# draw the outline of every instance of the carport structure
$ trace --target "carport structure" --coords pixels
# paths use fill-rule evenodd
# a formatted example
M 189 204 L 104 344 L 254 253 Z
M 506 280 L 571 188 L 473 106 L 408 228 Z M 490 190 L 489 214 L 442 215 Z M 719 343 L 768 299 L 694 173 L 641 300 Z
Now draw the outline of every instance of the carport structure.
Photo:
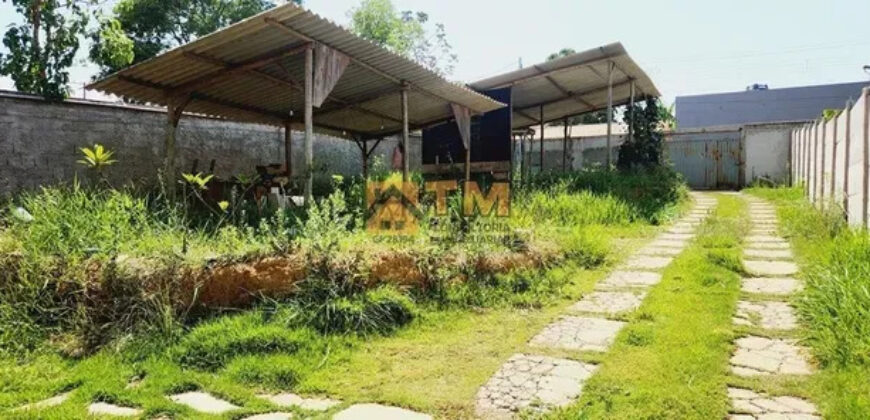
M 185 111 L 230 120 L 283 127 L 285 134 L 285 162 L 287 174 L 292 174 L 290 133 L 295 127 L 304 129 L 306 203 L 311 199 L 314 130 L 356 141 L 362 153 L 364 175 L 374 146 L 369 149 L 368 141 L 399 133 L 404 144 L 403 173 L 408 176 L 408 131 L 456 118 L 461 124 L 472 114 L 479 114 L 506 106 L 464 86 L 450 82 L 415 62 L 361 38 L 334 23 L 291 3 L 269 10 L 120 71 L 92 84 L 88 88 L 143 102 L 167 106 L 167 117 L 162 170 L 166 182 L 171 182 L 175 171 L 175 135 L 179 120 Z
M 603 46 L 470 83 L 469 87 L 479 91 L 508 87 L 512 87 L 511 96 L 512 114 L 511 129 L 520 129 L 540 125 L 540 165 L 543 169 L 544 144 L 544 124 L 562 120 L 565 125 L 565 143 L 567 143 L 567 118 L 581 114 L 606 109 L 608 115 L 607 146 L 608 150 L 607 167 L 612 165 L 611 136 L 611 126 L 614 106 L 633 104 L 635 100 L 647 97 L 659 97 L 660 93 L 647 75 L 631 58 L 621 43 L 614 43 Z M 563 142 L 563 169 L 566 163 L 565 146 Z

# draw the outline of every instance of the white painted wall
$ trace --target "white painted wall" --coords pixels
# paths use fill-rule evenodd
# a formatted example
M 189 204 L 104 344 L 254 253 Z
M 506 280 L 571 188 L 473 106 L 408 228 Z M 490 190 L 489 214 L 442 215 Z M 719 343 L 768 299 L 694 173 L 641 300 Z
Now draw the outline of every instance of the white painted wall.
M 747 186 L 757 179 L 761 178 L 772 181 L 778 184 L 784 184 L 788 182 L 788 167 L 790 140 L 791 131 L 803 123 L 773 123 L 771 124 L 751 124 L 743 126 L 743 132 L 745 164 L 745 173 Z

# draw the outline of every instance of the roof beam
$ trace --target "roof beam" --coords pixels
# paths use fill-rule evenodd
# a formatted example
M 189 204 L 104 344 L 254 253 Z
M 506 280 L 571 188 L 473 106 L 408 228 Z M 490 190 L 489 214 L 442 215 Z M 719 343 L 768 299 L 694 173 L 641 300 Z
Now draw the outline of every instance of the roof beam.
M 541 106 L 545 106 L 560 102 L 569 99 L 590 95 L 607 91 L 608 86 L 605 86 L 583 91 L 573 92 L 570 98 L 560 98 L 539 103 L 527 105 L 520 108 L 514 108 L 514 113 L 518 110 L 526 110 L 540 107 Z M 614 89 L 628 85 L 632 80 L 625 80 L 618 83 L 613 84 Z M 588 111 L 594 110 L 593 108 Z
M 334 96 L 328 96 L 327 100 L 339 103 L 343 105 L 342 109 L 350 108 L 360 112 L 395 122 L 401 122 L 401 119 L 376 111 L 367 109 Z M 292 80 L 279 78 L 259 70 L 247 69 L 247 73 L 272 82 L 278 84 L 289 87 L 301 93 L 305 88 L 300 84 Z M 200 54 L 194 53 L 185 53 L 185 56 L 229 69 L 232 65 L 217 59 Z M 282 69 L 290 76 L 290 73 L 283 63 L 278 62 Z M 323 114 L 315 114 L 316 117 Z M 326 112 L 332 112 L 332 110 Z
M 576 96 L 573 96 L 573 92 L 570 91 L 562 86 L 549 74 L 544 76 L 548 81 L 552 85 L 564 95 L 566 99 L 574 99 L 584 105 L 588 107 L 593 108 L 594 106 L 580 97 Z M 533 66 L 538 69 L 537 65 Z
M 515 113 L 536 123 L 540 123 L 540 119 L 532 116 L 531 115 L 520 110 L 515 109 L 514 112 Z
M 401 87 L 407 87 L 426 95 L 448 103 L 452 103 L 452 101 L 437 94 L 415 85 L 409 82 L 404 81 L 389 74 L 354 57 L 350 54 L 329 44 L 317 41 L 349 57 L 352 62 L 380 76 Z M 264 17 L 266 23 L 296 38 L 302 39 L 314 43 L 314 39 L 301 33 L 281 22 L 271 17 Z
M 258 68 L 287 56 L 294 55 L 303 51 L 308 47 L 308 43 L 301 45 L 288 48 L 284 48 L 247 60 L 234 64 L 217 61 L 198 53 L 186 51 L 182 54 L 186 57 L 210 62 L 212 64 L 223 67 L 222 69 L 199 77 L 193 80 L 171 88 L 176 94 L 181 95 L 190 93 L 210 86 L 233 77 L 241 73 L 245 73 L 253 71 Z

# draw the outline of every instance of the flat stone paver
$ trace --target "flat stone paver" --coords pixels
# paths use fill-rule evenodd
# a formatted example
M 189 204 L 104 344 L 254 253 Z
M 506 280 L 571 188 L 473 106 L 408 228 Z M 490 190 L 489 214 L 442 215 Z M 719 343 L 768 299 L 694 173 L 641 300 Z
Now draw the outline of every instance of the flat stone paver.
M 642 255 L 665 256 L 669 256 L 673 257 L 679 254 L 684 250 L 677 248 L 657 247 L 647 246 L 637 251 L 635 255 Z
M 797 322 L 793 308 L 788 304 L 784 302 L 769 301 L 765 302 L 759 302 L 739 301 L 737 304 L 737 311 L 734 320 L 734 324 L 753 326 L 773 330 L 790 330 L 796 328 Z
M 739 419 L 743 418 L 757 420 L 771 419 L 792 420 L 821 420 L 815 405 L 803 399 L 787 396 L 772 397 L 746 389 L 728 387 L 728 393 L 732 406 L 730 419 Z
M 647 287 L 655 285 L 661 281 L 661 274 L 653 272 L 635 271 L 614 271 L 606 278 L 596 285 L 596 289 L 630 288 L 639 287 Z
M 801 290 L 802 286 L 800 282 L 793 278 L 784 277 L 782 278 L 748 278 L 742 279 L 742 285 L 741 290 L 748 293 L 779 295 L 790 295 Z
M 679 234 L 691 234 L 695 233 L 697 229 L 695 227 L 691 226 L 681 226 L 679 227 L 675 225 L 674 226 L 669 229 L 668 229 L 666 233 Z
M 773 259 L 787 259 L 789 260 L 793 258 L 792 252 L 788 249 L 744 249 L 744 256 L 750 258 Z
M 612 315 L 632 311 L 639 307 L 646 294 L 645 292 L 623 292 L 595 291 L 583 297 L 584 298 L 570 307 L 570 311 L 608 314 Z
M 56 406 L 61 404 L 67 400 L 70 396 L 72 392 L 65 392 L 43 400 L 28 404 L 22 406 L 15 409 L 15 411 L 27 410 L 36 409 L 41 409 Z
M 732 372 L 740 376 L 752 376 L 778 374 L 802 375 L 811 374 L 811 368 L 805 355 L 806 351 L 795 344 L 795 340 L 783 339 L 772 339 L 754 336 L 747 336 L 736 340 L 737 350 L 730 360 Z
M 243 418 L 243 420 L 287 420 L 293 418 L 293 413 L 276 412 L 272 412 L 274 413 L 269 413 L 259 414 Z
M 683 249 L 688 245 L 688 241 L 684 240 L 661 239 L 657 239 L 649 243 L 648 246 L 655 247 L 663 247 Z
M 214 414 L 219 414 L 238 409 L 239 407 L 231 403 L 213 396 L 205 392 L 193 391 L 169 396 L 172 401 L 189 407 L 197 411 Z
M 626 324 L 622 322 L 598 318 L 585 317 L 565 316 L 549 325 L 531 340 L 530 344 L 534 346 L 574 350 L 595 351 L 605 351 L 612 343 L 619 331 Z
M 113 404 L 102 402 L 98 402 L 88 405 L 88 413 L 92 415 L 111 416 L 127 417 L 140 415 L 143 411 L 140 409 L 120 406 Z
M 477 415 L 486 419 L 503 419 L 512 418 L 514 413 L 523 409 L 532 409 L 540 412 L 556 407 L 567 405 L 580 396 L 583 384 L 592 374 L 598 366 L 571 360 L 518 354 L 511 357 L 499 370 L 478 392 L 475 400 Z
M 336 414 L 332 420 L 431 420 L 432 416 L 397 407 L 388 406 L 377 404 L 356 404 Z
M 668 240 L 691 240 L 695 235 L 692 233 L 663 233 L 658 236 L 657 239 Z
M 754 276 L 788 276 L 798 273 L 798 268 L 794 262 L 782 261 L 753 260 L 744 260 L 743 264 L 748 273 Z
M 746 243 L 769 242 L 786 242 L 784 238 L 778 236 L 770 235 L 750 235 L 745 238 Z
M 673 258 L 669 257 L 639 255 L 633 257 L 626 262 L 625 268 L 634 269 L 639 269 L 656 270 L 663 269 L 673 261 Z
M 784 242 L 747 242 L 746 245 L 748 248 L 759 249 L 790 249 L 790 246 L 788 242 L 782 241 Z
M 327 410 L 341 403 L 341 401 L 327 398 L 305 398 L 293 393 L 282 393 L 278 394 L 262 394 L 257 396 L 260 398 L 265 399 L 276 405 L 284 407 L 298 407 L 306 410 L 321 411 Z

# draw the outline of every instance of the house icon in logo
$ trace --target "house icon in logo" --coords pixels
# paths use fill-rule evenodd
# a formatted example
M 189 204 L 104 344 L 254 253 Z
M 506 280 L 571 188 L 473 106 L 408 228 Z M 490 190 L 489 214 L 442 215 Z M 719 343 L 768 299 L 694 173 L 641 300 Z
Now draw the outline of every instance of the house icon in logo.
M 393 235 L 409 235 L 414 234 L 418 231 L 422 212 L 419 207 L 419 189 L 414 183 L 388 180 L 381 182 L 368 182 L 366 187 L 367 217 L 367 231 L 374 233 Z

